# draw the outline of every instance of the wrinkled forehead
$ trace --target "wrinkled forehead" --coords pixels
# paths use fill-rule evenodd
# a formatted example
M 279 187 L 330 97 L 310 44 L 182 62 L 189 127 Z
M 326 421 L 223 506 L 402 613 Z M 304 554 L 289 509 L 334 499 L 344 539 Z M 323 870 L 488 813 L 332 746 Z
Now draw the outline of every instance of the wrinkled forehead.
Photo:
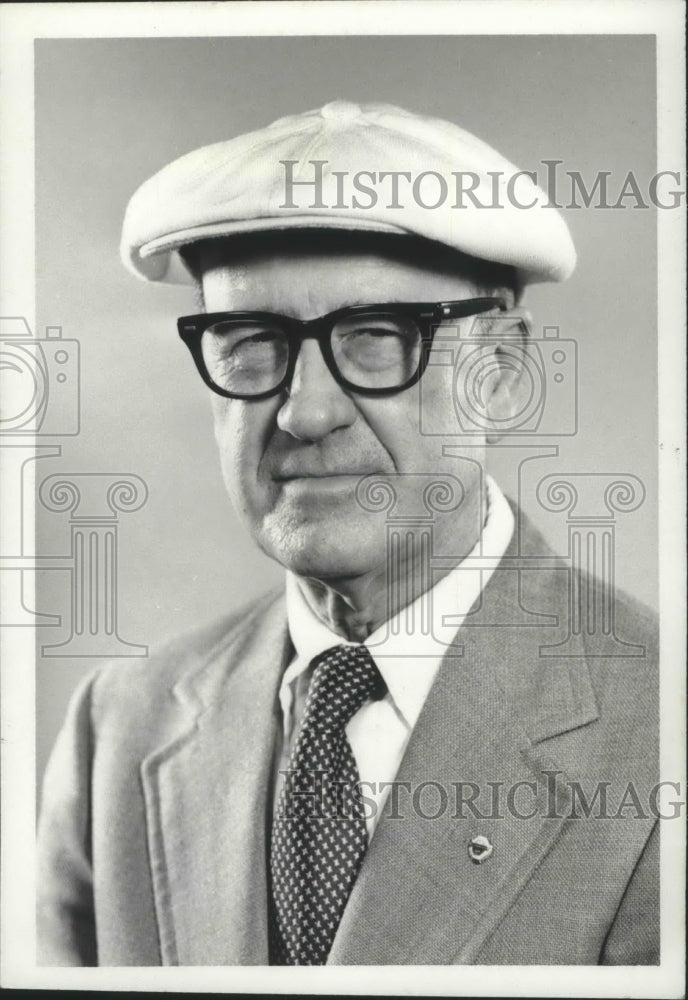
M 207 240 L 188 247 L 184 255 L 188 265 L 201 285 L 207 311 L 234 309 L 268 309 L 306 318 L 347 305 L 399 301 L 435 301 L 470 297 L 489 287 L 515 288 L 516 278 L 513 268 L 481 261 L 425 240 L 393 236 L 388 234 L 309 231 L 299 233 L 292 231 L 255 234 L 249 238 Z

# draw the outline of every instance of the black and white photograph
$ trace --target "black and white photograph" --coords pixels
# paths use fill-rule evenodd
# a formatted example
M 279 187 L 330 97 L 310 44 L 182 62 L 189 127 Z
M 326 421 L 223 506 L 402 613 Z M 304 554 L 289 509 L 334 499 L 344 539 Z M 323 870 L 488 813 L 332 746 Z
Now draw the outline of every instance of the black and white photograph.
M 419 995 L 681 997 L 684 983 L 685 775 L 685 8 L 681 2 L 312 2 L 8 4 L 0 15 L 3 33 L 0 373 L 2 380 L 3 907 L 2 986 L 56 989 Z

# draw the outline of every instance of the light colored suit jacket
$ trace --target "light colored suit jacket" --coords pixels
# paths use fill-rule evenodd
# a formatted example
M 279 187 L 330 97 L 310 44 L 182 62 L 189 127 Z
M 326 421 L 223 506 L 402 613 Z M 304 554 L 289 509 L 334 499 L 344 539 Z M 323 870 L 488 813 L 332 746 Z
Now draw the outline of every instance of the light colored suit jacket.
M 634 655 L 609 655 L 609 636 L 581 631 L 553 652 L 569 631 L 569 570 L 524 520 L 501 565 L 448 651 L 408 745 L 397 779 L 415 789 L 423 782 L 436 782 L 448 793 L 448 808 L 436 819 L 423 818 L 439 808 L 436 787 L 415 811 L 400 797 L 401 819 L 381 816 L 328 957 L 331 964 L 652 964 L 658 962 L 658 823 L 648 804 L 657 776 L 657 648 L 653 618 L 640 604 L 617 594 L 615 631 Z M 269 596 L 253 606 L 165 648 L 148 662 L 115 662 L 89 676 L 76 692 L 46 775 L 39 839 L 39 937 L 43 964 L 202 965 L 267 964 L 267 877 L 274 740 L 279 726 L 277 693 L 282 672 L 292 655 L 282 597 Z M 482 834 L 494 849 L 482 865 L 469 858 L 469 841 Z M 598 782 L 605 782 L 606 808 L 590 801 Z M 454 783 L 461 783 L 465 807 L 458 809 Z M 574 782 L 588 795 L 587 819 Z M 470 810 L 471 782 L 479 790 Z M 541 806 L 532 816 L 535 790 Z

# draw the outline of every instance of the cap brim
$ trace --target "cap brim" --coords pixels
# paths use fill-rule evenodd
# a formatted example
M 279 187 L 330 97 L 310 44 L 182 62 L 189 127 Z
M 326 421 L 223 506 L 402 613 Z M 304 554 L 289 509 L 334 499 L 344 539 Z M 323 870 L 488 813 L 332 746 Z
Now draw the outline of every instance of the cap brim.
M 262 231 L 298 229 L 321 229 L 377 232 L 410 235 L 407 229 L 378 221 L 368 221 L 332 215 L 321 215 L 314 216 L 270 217 L 214 223 L 179 230 L 143 244 L 139 249 L 137 261 L 132 261 L 132 266 L 137 273 L 144 271 L 151 280 L 160 280 L 164 278 L 167 282 L 187 284 L 192 282 L 192 276 L 175 252 L 182 247 L 202 240 Z

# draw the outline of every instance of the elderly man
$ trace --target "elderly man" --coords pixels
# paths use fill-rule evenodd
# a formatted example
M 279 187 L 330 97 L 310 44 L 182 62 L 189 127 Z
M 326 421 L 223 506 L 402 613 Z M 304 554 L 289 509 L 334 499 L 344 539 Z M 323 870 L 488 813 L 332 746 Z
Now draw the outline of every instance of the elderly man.
M 522 366 L 529 324 L 520 299 L 528 282 L 567 278 L 576 259 L 566 226 L 533 181 L 464 130 L 391 107 L 337 102 L 180 158 L 142 186 L 129 204 L 121 248 L 128 267 L 149 280 L 195 280 L 204 312 L 179 319 L 178 328 L 209 391 L 224 478 L 233 504 L 261 549 L 286 568 L 286 593 L 272 594 L 163 649 L 144 664 L 112 665 L 89 675 L 77 692 L 47 773 L 40 836 L 39 933 L 45 963 L 118 965 L 349 964 L 651 964 L 658 961 L 658 886 L 656 780 L 656 644 L 650 615 L 628 597 L 616 595 L 614 627 L 628 644 L 628 655 L 611 655 L 595 633 L 573 628 L 561 656 L 547 655 L 566 629 L 578 595 L 596 601 L 594 580 L 575 577 L 484 469 L 486 449 L 523 407 Z M 458 380 L 452 360 L 463 344 L 475 359 L 474 384 Z M 516 614 L 518 602 L 536 613 L 525 628 Z

